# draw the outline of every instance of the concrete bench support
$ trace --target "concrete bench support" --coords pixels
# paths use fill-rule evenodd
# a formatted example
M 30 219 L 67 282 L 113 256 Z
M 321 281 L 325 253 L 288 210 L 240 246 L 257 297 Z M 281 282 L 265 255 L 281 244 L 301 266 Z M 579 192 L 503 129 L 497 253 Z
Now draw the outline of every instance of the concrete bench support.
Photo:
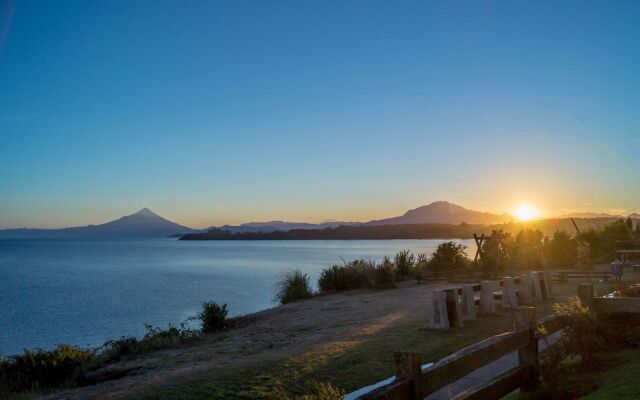
M 532 277 L 528 274 L 522 274 L 520 277 L 520 286 L 518 294 L 520 304 L 529 305 L 533 304 L 533 299 L 532 294 L 533 290 Z
M 447 329 L 450 327 L 446 305 L 446 300 L 444 291 L 440 290 L 436 290 L 430 293 L 429 292 L 428 309 L 428 314 L 427 327 L 435 329 Z
M 501 308 L 514 308 L 518 306 L 517 298 L 516 295 L 514 279 L 510 277 L 505 277 L 503 283 L 503 294 Z
M 458 288 L 452 288 L 450 289 L 445 289 L 445 299 L 447 308 L 447 312 L 449 321 L 451 327 L 463 327 L 462 311 L 462 307 L 458 293 Z
M 480 313 L 487 313 L 492 314 L 496 313 L 496 310 L 494 297 L 494 293 L 497 287 L 497 281 L 481 281 L 480 304 L 479 309 Z
M 472 320 L 476 319 L 477 315 L 474 293 L 472 284 L 462 285 L 462 294 L 461 299 L 462 311 L 462 315 L 463 319 L 468 320 Z
M 543 297 L 546 299 L 551 299 L 552 295 L 551 288 L 552 290 L 551 285 L 552 285 L 550 273 L 545 271 L 546 272 L 538 272 L 541 281 L 542 291 Z
M 539 302 L 544 300 L 539 273 L 535 271 L 530 272 L 530 274 L 532 278 L 533 296 L 534 301 Z

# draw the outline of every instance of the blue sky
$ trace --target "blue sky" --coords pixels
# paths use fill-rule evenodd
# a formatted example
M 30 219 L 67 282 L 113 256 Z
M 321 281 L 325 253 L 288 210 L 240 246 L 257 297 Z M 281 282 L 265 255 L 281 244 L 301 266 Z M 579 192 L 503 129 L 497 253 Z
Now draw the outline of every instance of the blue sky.
M 0 227 L 33 226 L 52 227 L 104 222 L 147 206 L 163 216 L 193 227 L 276 219 L 317 222 L 325 219 L 362 220 L 398 215 L 411 208 L 437 200 L 449 200 L 470 208 L 495 212 L 509 211 L 522 202 L 530 202 L 550 216 L 573 210 L 640 210 L 640 2 L 571 1 L 555 2 L 493 1 L 489 2 L 267 1 L 0 1 Z

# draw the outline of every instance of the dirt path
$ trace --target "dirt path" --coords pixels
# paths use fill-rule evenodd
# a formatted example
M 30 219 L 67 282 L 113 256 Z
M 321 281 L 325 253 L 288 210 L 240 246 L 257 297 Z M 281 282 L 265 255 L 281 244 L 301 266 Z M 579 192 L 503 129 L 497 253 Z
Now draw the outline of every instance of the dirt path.
M 46 396 L 47 399 L 119 398 L 149 389 L 177 383 L 184 380 L 197 378 L 199 374 L 242 370 L 263 362 L 275 363 L 294 355 L 309 351 L 328 342 L 357 340 L 361 336 L 374 335 L 392 325 L 399 326 L 426 322 L 426 293 L 436 288 L 451 286 L 443 283 L 417 285 L 413 282 L 404 282 L 396 289 L 381 291 L 360 291 L 322 296 L 306 301 L 286 305 L 249 315 L 247 325 L 222 334 L 208 335 L 199 343 L 186 347 L 152 353 L 143 358 L 117 364 L 117 368 L 133 368 L 133 372 L 122 378 Z

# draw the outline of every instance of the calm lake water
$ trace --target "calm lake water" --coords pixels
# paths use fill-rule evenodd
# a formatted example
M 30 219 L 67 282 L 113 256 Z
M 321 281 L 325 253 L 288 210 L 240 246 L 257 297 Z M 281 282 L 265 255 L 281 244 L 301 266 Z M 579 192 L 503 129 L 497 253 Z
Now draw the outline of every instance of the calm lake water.
M 321 268 L 357 258 L 380 260 L 387 255 L 391 257 L 399 250 L 408 249 L 415 253 L 431 253 L 442 240 L 285 241 L 179 241 L 175 239 L 129 239 L 118 240 L 0 240 L 0 353 L 7 355 L 15 354 L 25 348 L 50 348 L 59 342 L 87 346 L 99 346 L 109 339 L 127 335 L 141 336 L 144 332 L 144 322 L 164 327 L 170 324 L 177 324 L 198 312 L 201 302 L 211 299 L 221 303 L 227 303 L 232 315 L 249 313 L 275 306 L 272 300 L 275 285 L 285 272 L 298 267 L 309 275 L 314 285 Z M 464 244 L 473 250 L 473 240 L 459 240 Z

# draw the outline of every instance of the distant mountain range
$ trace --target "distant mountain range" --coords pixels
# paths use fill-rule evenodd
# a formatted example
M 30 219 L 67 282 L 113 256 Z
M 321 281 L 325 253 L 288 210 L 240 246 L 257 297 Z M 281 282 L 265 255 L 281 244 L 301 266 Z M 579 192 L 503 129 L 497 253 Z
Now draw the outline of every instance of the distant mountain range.
M 278 231 L 287 231 L 295 229 L 315 229 L 334 228 L 338 226 L 345 225 L 354 226 L 364 224 L 360 222 L 346 222 L 336 221 L 321 223 L 319 224 L 281 221 L 271 221 L 267 222 L 255 222 L 245 223 L 237 226 L 227 225 L 218 227 L 212 226 L 206 230 L 218 229 L 231 232 L 232 233 L 265 232 L 263 233 Z
M 627 218 L 622 215 L 606 213 L 584 212 L 575 212 L 569 214 L 563 215 L 557 218 L 585 218 L 589 219 L 596 218 Z M 632 218 L 637 218 L 639 215 L 635 213 L 628 216 Z
M 283 231 L 287 231 L 295 229 L 315 229 L 334 228 L 341 225 L 356 226 L 419 224 L 437 223 L 442 224 L 458 224 L 462 223 L 475 224 L 492 224 L 515 221 L 511 214 L 493 214 L 486 212 L 474 211 L 446 201 L 437 201 L 430 204 L 410 210 L 401 216 L 366 222 L 345 222 L 335 221 L 318 224 L 279 221 L 263 222 L 254 222 L 233 226 L 228 225 L 217 227 L 212 227 L 206 230 L 217 229 L 234 233 L 249 233 Z
M 475 225 L 492 225 L 513 222 L 517 219 L 509 214 L 495 214 L 471 210 L 446 201 L 438 201 L 410 210 L 401 216 L 365 222 L 348 222 L 338 221 L 324 222 L 319 224 L 281 221 L 257 222 L 251 222 L 235 226 L 227 225 L 200 230 L 190 228 L 173 222 L 159 216 L 146 207 L 135 213 L 100 225 L 92 225 L 59 229 L 33 229 L 25 228 L 0 230 L 0 238 L 86 238 L 109 237 L 153 237 L 172 236 L 216 230 L 225 231 L 233 233 L 267 233 L 279 231 L 285 232 L 293 230 L 322 229 L 335 228 L 341 226 L 374 226 L 424 224 L 436 224 L 455 225 L 463 223 Z M 622 218 L 622 216 L 600 213 L 576 213 L 558 218 L 582 218 L 587 219 Z M 630 218 L 640 218 L 640 214 L 631 214 Z
M 83 226 L 58 229 L 31 229 L 25 228 L 0 230 L 0 238 L 87 238 L 110 237 L 159 237 L 198 232 L 199 231 L 175 223 L 159 216 L 147 208 L 144 208 L 135 213 L 104 224 Z

